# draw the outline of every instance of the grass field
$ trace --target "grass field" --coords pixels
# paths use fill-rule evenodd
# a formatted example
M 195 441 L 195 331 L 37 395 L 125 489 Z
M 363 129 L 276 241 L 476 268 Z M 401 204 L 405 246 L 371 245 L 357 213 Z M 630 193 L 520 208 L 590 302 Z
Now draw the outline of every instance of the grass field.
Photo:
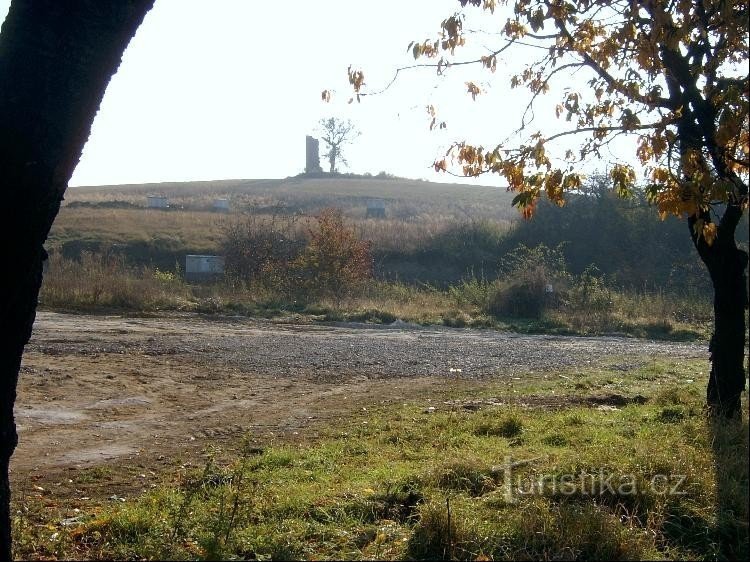
M 93 204 L 110 204 L 114 201 L 146 207 L 146 196 L 150 194 L 162 194 L 168 197 L 171 205 L 178 208 L 211 210 L 214 198 L 229 197 L 233 209 L 274 207 L 280 202 L 295 211 L 311 212 L 329 206 L 342 207 L 352 217 L 361 218 L 365 216 L 367 199 L 383 199 L 386 204 L 386 213 L 394 219 L 421 219 L 425 217 L 440 217 L 458 219 L 500 219 L 515 220 L 517 213 L 509 204 L 513 196 L 501 188 L 430 182 L 395 178 L 389 179 L 340 176 L 323 178 L 298 177 L 283 179 L 236 180 L 81 187 L 72 187 L 66 193 L 66 205 L 86 203 Z
M 304 229 L 305 220 L 328 207 L 339 208 L 363 239 L 371 240 L 380 275 L 407 280 L 457 279 L 466 273 L 468 256 L 459 253 L 455 264 L 451 263 L 454 254 L 439 257 L 443 267 L 436 267 L 435 257 L 419 253 L 441 251 L 447 239 L 462 234 L 453 232 L 457 225 L 486 223 L 499 232 L 506 232 L 519 217 L 510 204 L 511 196 L 504 189 L 397 179 L 355 178 L 343 176 L 323 179 L 298 177 L 281 180 L 237 180 L 70 188 L 49 237 L 48 246 L 52 251 L 61 251 L 68 257 L 78 257 L 81 251 L 98 251 L 114 248 L 125 254 L 131 263 L 152 266 L 173 271 L 184 264 L 185 254 L 215 254 L 219 252 L 223 229 L 246 214 L 268 218 L 276 214 L 303 217 L 299 226 Z M 386 219 L 366 219 L 366 208 L 369 199 L 382 199 L 386 206 Z M 170 209 L 147 209 L 146 195 L 155 193 L 169 197 Z M 212 211 L 213 199 L 230 198 L 231 210 L 228 214 Z
M 23 558 L 166 559 L 426 559 L 493 560 L 516 559 L 744 559 L 748 554 L 748 422 L 715 426 L 701 413 L 704 362 L 672 363 L 655 359 L 624 370 L 613 364 L 611 369 L 525 375 L 491 382 L 449 381 L 396 403 L 355 406 L 347 417 L 315 426 L 315 433 L 294 439 L 258 443 L 251 434 L 227 450 L 209 450 L 201 467 L 175 466 L 149 480 L 161 482 L 143 494 L 118 501 L 93 498 L 51 501 L 42 487 L 30 487 L 23 498 L 16 497 L 16 555 Z M 124 478 L 138 478 L 139 467 L 120 465 L 88 469 L 73 476 L 82 495 L 91 487 Z

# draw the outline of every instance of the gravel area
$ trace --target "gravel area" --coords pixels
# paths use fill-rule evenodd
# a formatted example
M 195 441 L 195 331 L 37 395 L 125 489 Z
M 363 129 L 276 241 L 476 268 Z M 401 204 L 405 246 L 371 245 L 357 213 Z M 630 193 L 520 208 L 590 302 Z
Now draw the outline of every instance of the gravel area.
M 22 479 L 31 471 L 65 470 L 106 463 L 132 462 L 140 466 L 156 467 L 172 458 L 199 458 L 205 447 L 225 443 L 230 448 L 239 436 L 248 434 L 274 440 L 279 435 L 301 439 L 325 419 L 332 423 L 377 404 L 427 401 L 442 389 L 481 384 L 494 379 L 605 366 L 609 370 L 628 372 L 655 358 L 707 358 L 705 345 L 646 341 L 623 338 L 593 338 L 519 335 L 486 330 L 365 325 L 297 325 L 247 319 L 171 314 L 156 318 L 80 315 L 39 312 L 23 361 L 15 412 L 21 442 L 12 460 L 16 478 Z
M 302 374 L 328 378 L 355 376 L 378 378 L 436 375 L 461 369 L 462 376 L 480 378 L 525 371 L 551 371 L 612 362 L 613 358 L 681 357 L 690 358 L 708 357 L 705 344 L 662 342 L 619 337 L 587 337 L 523 335 L 486 330 L 419 327 L 413 325 L 381 326 L 354 324 L 330 326 L 314 325 L 289 325 L 246 319 L 182 316 L 162 318 L 124 318 L 109 316 L 79 316 L 40 312 L 29 349 L 50 355 L 73 354 L 87 355 L 136 353 L 148 356 L 189 356 L 208 365 L 237 368 L 265 376 L 282 377 Z

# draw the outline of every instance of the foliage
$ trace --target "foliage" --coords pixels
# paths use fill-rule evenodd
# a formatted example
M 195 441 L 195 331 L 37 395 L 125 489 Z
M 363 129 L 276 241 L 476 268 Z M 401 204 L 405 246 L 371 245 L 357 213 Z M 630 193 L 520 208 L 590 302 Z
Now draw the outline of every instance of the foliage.
M 697 254 L 708 268 L 715 291 L 715 332 L 711 347 L 712 371 L 707 397 L 712 412 L 730 418 L 740 413 L 740 397 L 746 386 L 744 355 L 746 327 L 748 253 L 736 247 L 735 232 L 748 207 L 748 178 L 750 171 L 750 75 L 748 71 L 750 11 L 746 2 L 717 0 L 699 1 L 652 0 L 647 2 L 589 0 L 573 3 L 563 0 L 459 0 L 462 6 L 473 5 L 494 24 L 494 35 L 503 45 L 489 53 L 485 52 L 473 61 L 452 61 L 455 51 L 467 47 L 466 13 L 457 13 L 443 20 L 439 39 L 409 45 L 414 58 L 438 59 L 435 65 L 439 75 L 455 65 L 476 64 L 494 73 L 501 53 L 537 48 L 535 59 L 509 81 L 512 88 L 524 86 L 531 94 L 517 130 L 494 148 L 457 141 L 434 166 L 436 171 L 447 171 L 457 165 L 466 177 L 490 172 L 503 177 L 524 217 L 531 217 L 541 197 L 563 206 L 567 195 L 582 191 L 581 164 L 607 150 L 615 139 L 623 135 L 636 141 L 635 158 L 644 172 L 646 198 L 658 207 L 659 217 L 686 217 Z M 562 130 L 530 131 L 538 99 L 559 83 L 564 75 L 570 79 L 554 112 L 568 123 Z M 619 197 L 630 197 L 638 178 L 634 166 L 620 161 L 613 163 L 608 174 Z M 363 72 L 349 70 L 349 80 L 360 100 L 365 79 Z M 555 150 L 558 140 L 572 137 L 582 140 L 577 149 Z M 465 83 L 473 100 L 483 92 L 473 81 Z
M 532 246 L 542 243 L 549 246 L 558 244 L 563 240 L 567 241 L 563 251 L 571 273 L 580 274 L 587 267 L 593 264 L 614 284 L 621 287 L 636 288 L 666 289 L 680 294 L 710 295 L 710 279 L 706 270 L 696 262 L 684 258 L 693 251 L 684 222 L 671 217 L 661 222 L 648 207 L 643 191 L 635 190 L 632 198 L 623 201 L 611 192 L 611 182 L 604 176 L 596 174 L 583 183 L 584 193 L 570 196 L 564 209 L 543 200 L 537 206 L 537 220 L 521 222 L 504 240 L 502 251 L 521 243 Z M 745 219 L 739 228 L 738 237 L 741 244 L 747 245 L 747 223 Z
M 355 290 L 364 281 L 372 277 L 373 265 L 369 241 L 360 241 L 354 229 L 345 224 L 340 210 L 329 208 L 322 211 L 316 218 L 316 225 L 308 231 L 309 241 L 299 256 L 291 266 L 291 274 L 297 281 L 298 286 L 307 298 L 313 297 L 328 296 L 338 300 Z
M 251 213 L 226 221 L 222 226 L 222 238 L 219 251 L 225 256 L 225 266 L 228 275 L 238 281 L 253 281 L 273 272 L 285 271 L 290 263 L 298 256 L 305 243 L 304 234 L 297 228 L 298 216 L 276 212 L 270 215 L 262 215 Z
M 522 45 L 536 47 L 541 55 L 510 80 L 511 86 L 528 88 L 531 97 L 517 132 L 528 135 L 516 145 L 504 143 L 488 148 L 463 142 L 454 143 L 445 158 L 435 162 L 435 170 L 449 170 L 455 162 L 464 175 L 500 174 L 516 194 L 514 202 L 528 218 L 542 195 L 562 206 L 566 195 L 582 187 L 581 162 L 601 155 L 601 150 L 622 134 L 637 138 L 636 156 L 648 177 L 647 195 L 658 207 L 660 215 L 690 216 L 694 235 L 710 245 L 717 236 L 734 236 L 733 222 L 747 210 L 750 137 L 748 130 L 748 7 L 743 1 L 669 2 L 665 0 L 638 2 L 591 0 L 573 3 L 562 0 L 459 0 L 463 7 L 469 4 L 481 10 L 502 40 L 498 48 L 471 61 L 453 61 L 456 50 L 471 48 L 466 29 L 467 13 L 459 12 L 443 20 L 439 39 L 412 43 L 409 47 L 415 59 L 435 59 L 438 73 L 443 75 L 452 65 L 472 62 L 494 73 L 504 52 L 515 53 Z M 554 113 L 572 125 L 553 134 L 529 131 L 536 100 L 575 71 L 575 84 L 582 84 L 581 76 L 589 76 L 584 87 L 566 86 Z M 609 171 L 613 189 L 622 197 L 630 194 L 637 177 L 633 166 L 615 162 Z M 555 141 L 572 136 L 583 139 L 577 152 L 554 153 Z M 722 202 L 729 211 L 726 231 L 722 235 L 710 211 Z M 365 74 L 349 69 L 350 80 L 359 100 Z M 482 92 L 474 82 L 467 82 L 467 90 L 474 99 Z
M 614 306 L 612 291 L 607 285 L 605 278 L 595 266 L 588 266 L 581 275 L 577 276 L 575 281 L 568 290 L 566 296 L 568 303 L 576 308 L 585 309 L 591 312 L 602 312 L 611 310 Z
M 540 319 L 544 311 L 559 304 L 559 296 L 564 284 L 568 282 L 569 276 L 563 255 L 560 247 L 552 249 L 542 244 L 532 249 L 522 244 L 502 258 L 500 268 L 500 278 L 489 298 L 487 309 L 491 315 Z

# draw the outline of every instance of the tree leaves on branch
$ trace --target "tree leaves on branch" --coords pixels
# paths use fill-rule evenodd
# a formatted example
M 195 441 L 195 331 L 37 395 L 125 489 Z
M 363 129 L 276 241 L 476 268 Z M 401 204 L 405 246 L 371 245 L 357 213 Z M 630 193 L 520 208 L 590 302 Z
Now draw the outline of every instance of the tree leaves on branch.
M 489 147 L 458 141 L 434 165 L 434 170 L 477 176 L 487 173 L 501 175 L 518 195 L 514 201 L 526 218 L 532 216 L 538 197 L 546 196 L 562 206 L 566 194 L 579 190 L 581 163 L 600 156 L 602 149 L 624 134 L 637 137 L 635 153 L 650 201 L 657 206 L 660 216 L 674 215 L 692 218 L 695 234 L 710 245 L 717 238 L 716 209 L 729 205 L 744 213 L 748 206 L 748 173 L 750 169 L 750 137 L 748 131 L 748 4 L 734 0 L 650 0 L 641 2 L 601 0 L 566 1 L 562 0 L 458 0 L 465 9 L 441 21 L 436 39 L 410 42 L 408 50 L 418 61 L 438 61 L 415 66 L 435 66 L 439 75 L 456 65 L 475 64 L 478 69 L 496 73 L 499 54 L 522 45 L 535 48 L 541 54 L 508 79 L 512 88 L 526 88 L 531 96 L 516 132 L 522 140 Z M 529 118 L 538 97 L 551 92 L 551 84 L 566 85 L 554 113 L 570 127 L 554 134 L 529 130 Z M 466 22 L 469 16 L 480 18 L 498 40 L 498 48 L 472 61 L 453 60 L 456 53 L 472 44 Z M 621 196 L 629 196 L 639 177 L 631 164 L 615 164 L 608 172 L 614 189 Z M 557 140 L 569 137 L 580 139 L 578 150 L 556 155 Z M 349 76 L 358 100 L 363 95 L 364 75 L 349 68 Z M 481 89 L 470 80 L 466 84 L 468 94 L 475 100 Z

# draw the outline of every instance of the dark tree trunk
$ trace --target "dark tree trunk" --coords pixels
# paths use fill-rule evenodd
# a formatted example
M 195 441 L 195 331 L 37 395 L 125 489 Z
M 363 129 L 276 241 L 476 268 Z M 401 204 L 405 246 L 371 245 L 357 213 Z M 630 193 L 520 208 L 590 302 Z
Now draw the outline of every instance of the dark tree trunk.
M 42 263 L 46 255 L 43 246 L 70 178 L 78 162 L 109 80 L 119 66 L 122 53 L 155 0 L 13 0 L 0 34 L 0 230 L 0 254 L 3 260 L 3 271 L 0 277 L 0 560 L 11 559 L 9 463 L 17 442 L 13 412 L 18 376 L 23 348 L 30 338 L 42 276 Z
M 745 388 L 744 356 L 746 337 L 745 311 L 748 305 L 747 276 L 748 254 L 736 246 L 734 234 L 742 212 L 738 206 L 729 204 L 719 225 L 717 239 L 709 246 L 705 240 L 696 236 L 693 230 L 696 219 L 688 220 L 693 241 L 710 274 L 714 290 L 714 330 L 709 348 L 710 352 L 711 368 L 707 390 L 707 406 L 713 414 L 732 418 L 741 414 L 741 395 Z

